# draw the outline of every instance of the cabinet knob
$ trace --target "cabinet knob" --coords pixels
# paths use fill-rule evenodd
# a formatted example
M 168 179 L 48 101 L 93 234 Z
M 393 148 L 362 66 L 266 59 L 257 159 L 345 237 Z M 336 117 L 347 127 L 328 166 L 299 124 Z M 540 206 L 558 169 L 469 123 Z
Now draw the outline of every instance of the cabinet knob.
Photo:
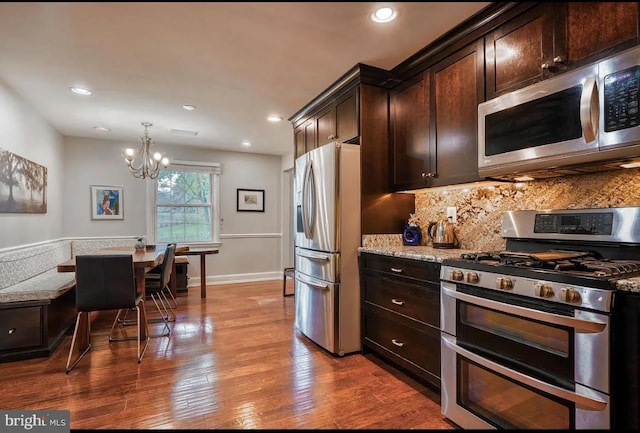
M 328 138 L 330 140 L 336 139 L 338 137 L 335 135 L 329 135 Z
M 431 178 L 435 177 L 435 174 L 430 172 L 428 173 L 424 173 L 424 171 L 421 175 L 423 179 L 427 178 Z
M 564 63 L 566 59 L 565 58 L 564 56 L 557 56 L 553 58 L 553 62 L 556 63 Z
M 542 64 L 541 67 L 544 70 L 548 70 L 550 68 L 550 64 L 546 62 Z

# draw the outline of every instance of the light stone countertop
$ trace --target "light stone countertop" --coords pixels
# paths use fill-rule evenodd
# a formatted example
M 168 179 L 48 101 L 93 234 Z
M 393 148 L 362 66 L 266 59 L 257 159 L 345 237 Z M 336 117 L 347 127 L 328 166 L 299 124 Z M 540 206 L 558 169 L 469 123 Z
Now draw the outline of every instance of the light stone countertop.
M 357 251 L 362 252 L 424 261 L 437 262 L 439 263 L 446 259 L 458 259 L 462 253 L 468 253 L 477 252 L 476 250 L 454 249 L 437 249 L 432 247 L 422 246 L 372 246 L 370 247 L 359 247 Z M 616 281 L 616 289 L 623 291 L 636 292 L 640 293 L 640 277 L 624 279 Z
M 477 252 L 472 250 L 456 249 L 437 249 L 432 247 L 424 246 L 374 246 L 369 247 L 361 247 L 357 250 L 361 252 L 405 258 L 434 262 L 441 262 L 446 259 L 458 259 L 462 253 Z

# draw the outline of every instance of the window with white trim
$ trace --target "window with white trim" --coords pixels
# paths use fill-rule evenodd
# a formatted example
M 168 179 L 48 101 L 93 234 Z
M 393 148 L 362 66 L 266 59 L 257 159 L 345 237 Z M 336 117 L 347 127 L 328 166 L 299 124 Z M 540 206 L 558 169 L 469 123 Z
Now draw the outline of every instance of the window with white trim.
M 155 182 L 155 239 L 157 243 L 179 242 L 184 243 L 219 243 L 219 184 L 220 164 L 203 164 L 195 162 L 184 162 L 182 163 L 172 163 L 169 167 L 162 169 Z

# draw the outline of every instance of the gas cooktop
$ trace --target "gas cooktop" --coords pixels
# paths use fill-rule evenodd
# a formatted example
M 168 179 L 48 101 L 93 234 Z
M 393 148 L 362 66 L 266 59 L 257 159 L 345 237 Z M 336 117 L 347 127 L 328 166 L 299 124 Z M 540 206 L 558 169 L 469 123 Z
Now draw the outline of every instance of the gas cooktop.
M 597 252 L 581 251 L 548 250 L 532 252 L 499 251 L 464 253 L 457 259 L 443 260 L 444 265 L 472 270 L 483 271 L 532 278 L 542 279 L 570 284 L 585 285 L 606 289 L 614 288 L 614 282 L 619 279 L 640 276 L 640 260 L 613 260 L 601 257 Z

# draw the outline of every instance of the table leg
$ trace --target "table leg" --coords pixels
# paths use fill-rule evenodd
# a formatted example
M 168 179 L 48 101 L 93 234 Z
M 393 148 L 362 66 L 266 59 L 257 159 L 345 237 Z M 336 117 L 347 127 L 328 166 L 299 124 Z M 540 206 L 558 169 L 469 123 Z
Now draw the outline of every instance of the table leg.
M 142 294 L 143 300 L 141 304 L 140 313 L 140 318 L 141 322 L 140 327 L 140 340 L 146 340 L 147 336 L 147 328 L 146 323 L 147 323 L 145 303 L 146 296 L 145 285 L 145 279 L 146 269 L 141 267 L 135 267 L 134 270 L 135 270 L 136 284 L 137 292 Z
M 202 299 L 206 298 L 206 255 L 204 254 L 200 254 L 200 268 L 201 290 L 201 297 Z
M 176 266 L 175 259 L 172 265 L 172 269 L 169 283 L 169 287 L 174 297 L 177 297 L 177 291 L 176 270 Z

